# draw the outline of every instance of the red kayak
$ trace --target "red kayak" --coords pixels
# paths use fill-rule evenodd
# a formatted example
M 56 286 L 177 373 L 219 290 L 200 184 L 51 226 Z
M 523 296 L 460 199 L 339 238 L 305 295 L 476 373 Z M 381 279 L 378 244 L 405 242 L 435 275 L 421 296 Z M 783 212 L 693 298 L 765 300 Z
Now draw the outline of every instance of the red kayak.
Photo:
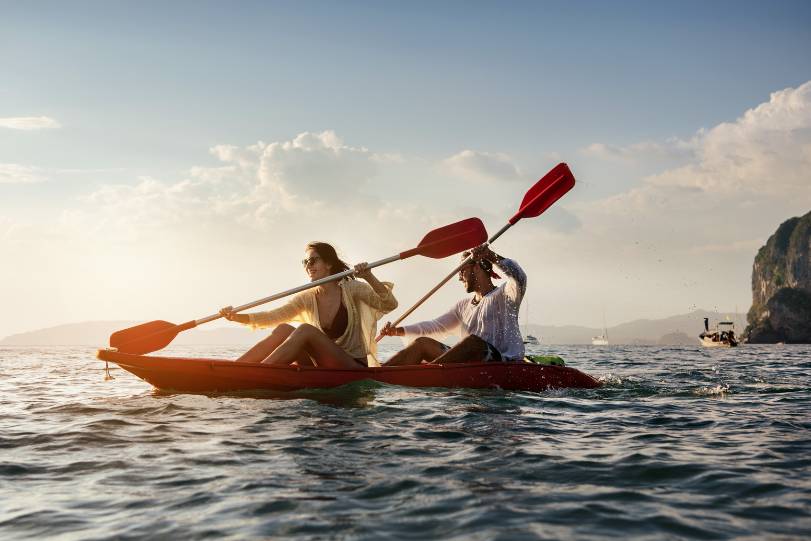
M 201 359 L 147 356 L 122 353 L 109 349 L 100 349 L 97 354 L 98 359 L 114 363 L 159 389 L 184 392 L 218 392 L 267 389 L 266 390 L 291 391 L 312 388 L 331 388 L 361 380 L 373 380 L 390 384 L 413 387 L 473 388 L 493 388 L 535 392 L 561 388 L 596 388 L 602 384 L 590 376 L 570 367 L 542 365 L 526 362 L 404 366 L 349 369 L 322 369 L 314 367 L 279 367 L 217 359 Z

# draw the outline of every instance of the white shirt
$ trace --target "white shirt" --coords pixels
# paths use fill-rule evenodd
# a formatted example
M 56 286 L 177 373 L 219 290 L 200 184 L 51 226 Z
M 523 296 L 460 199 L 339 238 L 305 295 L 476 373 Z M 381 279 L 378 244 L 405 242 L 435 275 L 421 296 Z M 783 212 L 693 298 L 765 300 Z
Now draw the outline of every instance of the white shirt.
M 505 282 L 481 298 L 480 302 L 474 305 L 471 298 L 466 298 L 459 301 L 446 313 L 433 320 L 403 326 L 405 337 L 433 335 L 440 337 L 458 332 L 461 339 L 473 334 L 495 346 L 506 360 L 522 360 L 525 352 L 518 321 L 519 307 L 526 290 L 527 279 L 526 275 L 517 262 L 503 257 L 495 266 L 506 278 Z

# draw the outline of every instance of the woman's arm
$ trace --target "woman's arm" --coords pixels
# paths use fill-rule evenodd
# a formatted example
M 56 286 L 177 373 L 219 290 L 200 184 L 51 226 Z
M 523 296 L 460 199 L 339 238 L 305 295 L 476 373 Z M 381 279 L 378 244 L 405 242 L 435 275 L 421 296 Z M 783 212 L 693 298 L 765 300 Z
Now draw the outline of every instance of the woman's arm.
M 393 284 L 381 282 L 374 276 L 366 263 L 361 263 L 355 266 L 355 276 L 364 280 L 368 283 L 370 287 L 361 287 L 356 289 L 359 299 L 375 309 L 385 312 L 389 312 L 397 308 L 398 303 L 392 292 Z
M 283 306 L 272 310 L 246 314 L 233 312 L 233 307 L 229 306 L 220 310 L 220 313 L 228 320 L 258 328 L 263 328 L 274 327 L 282 323 L 288 322 L 297 319 L 303 308 L 303 303 L 300 297 L 296 296 Z
M 248 324 L 250 318 L 249 314 L 239 313 L 234 313 L 233 306 L 227 306 L 219 310 L 220 315 L 226 319 L 232 321 L 242 324 Z

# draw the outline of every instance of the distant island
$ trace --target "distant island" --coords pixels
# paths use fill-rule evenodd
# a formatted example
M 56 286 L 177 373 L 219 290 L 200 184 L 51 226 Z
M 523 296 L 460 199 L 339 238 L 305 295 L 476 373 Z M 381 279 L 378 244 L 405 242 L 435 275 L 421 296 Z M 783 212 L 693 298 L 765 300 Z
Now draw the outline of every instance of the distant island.
M 708 317 L 712 323 L 733 316 L 736 327 L 743 328 L 745 324 L 744 314 L 729 314 L 697 310 L 690 313 L 657 320 L 636 320 L 608 328 L 609 343 L 613 345 L 698 345 L 698 335 L 703 329 L 703 319 Z M 11 335 L 0 340 L 0 346 L 90 346 L 105 347 L 111 333 L 143 322 L 129 321 L 92 321 L 63 325 Z M 225 327 L 203 327 L 190 330 L 179 334 L 172 344 L 178 345 L 219 345 L 250 346 L 266 335 L 264 331 L 254 331 L 242 326 Z M 591 337 L 601 333 L 603 329 L 579 326 L 550 326 L 531 324 L 522 327 L 522 332 L 539 337 L 541 345 L 591 344 Z M 400 339 L 388 337 L 382 343 L 397 344 L 402 343 Z

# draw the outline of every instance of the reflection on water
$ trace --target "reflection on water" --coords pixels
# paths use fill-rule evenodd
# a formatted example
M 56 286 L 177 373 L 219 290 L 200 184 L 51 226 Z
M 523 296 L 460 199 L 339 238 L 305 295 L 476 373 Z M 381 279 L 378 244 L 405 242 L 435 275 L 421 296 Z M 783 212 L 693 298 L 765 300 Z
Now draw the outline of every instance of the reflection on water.
M 802 538 L 811 535 L 811 407 L 811 348 L 751 346 L 721 352 L 689 347 L 592 347 L 533 350 L 562 355 L 568 364 L 602 379 L 604 387 L 592 390 L 559 390 L 542 393 L 406 388 L 365 381 L 330 390 L 235 393 L 203 395 L 160 393 L 128 373 L 112 368 L 113 380 L 105 381 L 104 367 L 87 348 L 0 348 L 0 535 L 4 538 L 62 537 L 66 539 L 124 537 L 169 538 L 231 537 L 355 538 L 601 538 L 618 536 L 644 538 Z M 177 348 L 170 355 L 234 358 L 239 352 L 229 348 Z
M 375 390 L 383 385 L 375 381 L 368 380 L 351 383 L 340 387 L 328 389 L 309 389 L 294 391 L 278 391 L 261 389 L 253 390 L 205 393 L 208 397 L 226 397 L 261 400 L 265 399 L 286 400 L 306 399 L 313 400 L 322 404 L 350 408 L 363 408 L 370 404 L 375 398 Z M 179 393 L 153 389 L 152 394 L 156 397 L 170 397 Z

